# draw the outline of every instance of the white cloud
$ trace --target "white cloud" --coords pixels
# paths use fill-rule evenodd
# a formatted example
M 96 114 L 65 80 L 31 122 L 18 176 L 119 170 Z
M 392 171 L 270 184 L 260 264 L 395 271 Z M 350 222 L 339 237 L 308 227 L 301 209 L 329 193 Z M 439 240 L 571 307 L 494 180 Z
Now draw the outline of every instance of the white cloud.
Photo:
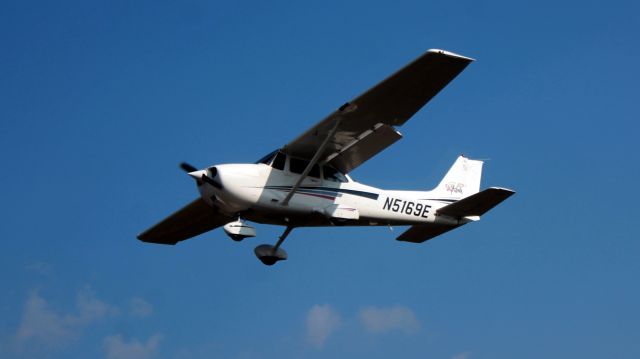
M 135 297 L 131 299 L 129 307 L 130 313 L 132 316 L 140 318 L 147 317 L 153 313 L 153 306 L 147 301 L 140 297 Z
M 36 290 L 30 293 L 25 305 L 24 312 L 15 337 L 19 344 L 31 340 L 49 346 L 53 346 L 61 344 L 73 337 L 71 329 L 65 319 L 51 309 L 45 299 L 42 298 Z
M 469 359 L 471 355 L 471 353 L 469 352 L 463 352 L 453 356 L 452 359 Z
M 397 330 L 403 331 L 406 333 L 413 333 L 419 330 L 420 324 L 415 315 L 410 309 L 404 306 L 397 305 L 389 308 L 381 308 L 370 306 L 362 308 L 359 313 L 359 318 L 366 331 L 373 333 L 382 333 Z
M 162 337 L 159 333 L 152 336 L 144 343 L 136 339 L 133 339 L 128 342 L 123 339 L 122 335 L 118 334 L 112 336 L 106 337 L 103 342 L 107 359 L 147 359 L 153 357 L 157 352 Z
M 62 346 L 77 336 L 80 329 L 115 311 L 115 309 L 96 298 L 93 292 L 88 288 L 84 288 L 77 293 L 75 312 L 63 315 L 58 313 L 50 307 L 49 303 L 35 290 L 30 293 L 25 303 L 25 308 L 15 336 L 16 343 L 21 346 L 28 342 L 37 346 L 50 347 Z
M 73 326 L 84 326 L 109 314 L 114 314 L 117 310 L 96 298 L 91 288 L 85 287 L 77 293 L 76 308 L 77 306 L 77 313 L 68 315 L 65 318 L 68 323 Z
M 328 338 L 339 326 L 341 322 L 341 319 L 338 313 L 336 313 L 330 305 L 326 304 L 324 305 L 315 305 L 308 311 L 306 322 L 307 338 L 310 344 L 319 349 L 323 347 Z

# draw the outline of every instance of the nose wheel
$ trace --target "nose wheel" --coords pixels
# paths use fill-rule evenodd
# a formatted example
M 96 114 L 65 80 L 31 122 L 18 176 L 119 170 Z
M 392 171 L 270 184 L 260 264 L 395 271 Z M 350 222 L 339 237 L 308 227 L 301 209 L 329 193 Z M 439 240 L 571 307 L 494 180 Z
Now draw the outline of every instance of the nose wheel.
M 280 236 L 278 241 L 275 246 L 264 244 L 257 246 L 254 250 L 256 257 L 264 264 L 268 266 L 272 266 L 277 262 L 282 260 L 286 260 L 288 256 L 285 250 L 280 247 L 286 238 L 293 229 L 293 227 L 287 227 L 282 235 Z

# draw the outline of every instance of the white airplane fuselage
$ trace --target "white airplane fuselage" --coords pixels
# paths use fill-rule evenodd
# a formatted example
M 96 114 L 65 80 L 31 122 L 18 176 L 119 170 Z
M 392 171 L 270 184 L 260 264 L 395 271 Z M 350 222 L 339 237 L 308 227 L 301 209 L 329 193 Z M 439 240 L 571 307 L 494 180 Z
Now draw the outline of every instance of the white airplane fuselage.
M 299 174 L 276 169 L 266 164 L 224 164 L 215 166 L 217 186 L 201 183 L 198 187 L 201 196 L 207 204 L 230 216 L 237 215 L 258 223 L 292 226 L 326 226 L 338 224 L 347 225 L 399 225 L 434 224 L 456 225 L 468 222 L 465 218 L 461 220 L 436 214 L 436 210 L 453 202 L 455 198 L 435 194 L 428 191 L 408 191 L 384 190 L 357 182 L 346 176 L 348 182 L 341 182 L 315 177 L 306 177 L 288 203 L 283 203 L 291 188 L 300 178 Z

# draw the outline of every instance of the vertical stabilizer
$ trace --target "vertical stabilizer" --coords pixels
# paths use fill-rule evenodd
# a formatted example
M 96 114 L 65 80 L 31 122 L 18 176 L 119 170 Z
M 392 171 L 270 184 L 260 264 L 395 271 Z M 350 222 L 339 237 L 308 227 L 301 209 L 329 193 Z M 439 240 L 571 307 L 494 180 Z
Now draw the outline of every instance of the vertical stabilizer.
M 482 172 L 483 161 L 469 159 L 461 155 L 457 159 L 440 183 L 431 193 L 445 198 L 456 199 L 460 199 L 474 194 L 479 192 Z

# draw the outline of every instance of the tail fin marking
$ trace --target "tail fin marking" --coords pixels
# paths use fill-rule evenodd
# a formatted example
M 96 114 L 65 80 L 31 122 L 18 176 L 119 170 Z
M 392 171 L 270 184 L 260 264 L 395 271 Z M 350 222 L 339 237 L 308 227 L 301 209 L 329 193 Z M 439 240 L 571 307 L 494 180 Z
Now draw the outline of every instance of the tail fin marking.
M 483 161 L 469 159 L 462 155 L 460 155 L 436 188 L 431 191 L 432 194 L 453 199 L 461 199 L 479 192 L 483 165 Z

